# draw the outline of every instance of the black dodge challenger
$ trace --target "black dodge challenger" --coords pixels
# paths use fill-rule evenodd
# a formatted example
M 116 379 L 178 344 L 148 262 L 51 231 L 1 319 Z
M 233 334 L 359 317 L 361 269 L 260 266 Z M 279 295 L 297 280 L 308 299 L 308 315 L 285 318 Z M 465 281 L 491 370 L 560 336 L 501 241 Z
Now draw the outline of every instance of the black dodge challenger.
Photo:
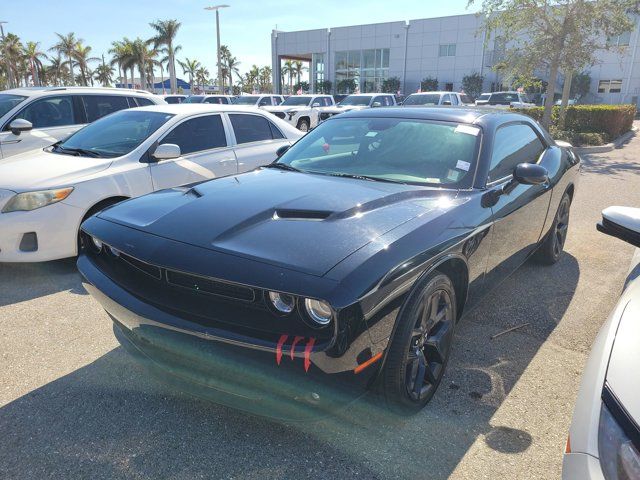
M 284 418 L 302 418 L 330 410 L 374 388 L 391 409 L 406 413 L 416 412 L 430 400 L 444 375 L 458 319 L 532 254 L 543 264 L 554 264 L 562 254 L 580 161 L 568 145 L 557 144 L 537 123 L 525 116 L 504 111 L 439 108 L 372 109 L 338 115 L 323 123 L 281 154 L 278 160 L 251 172 L 159 192 L 118 204 L 87 220 L 82 227 L 84 250 L 77 261 L 87 289 L 103 306 L 114 321 L 114 330 L 121 344 L 164 379 L 215 401 L 260 414 Z

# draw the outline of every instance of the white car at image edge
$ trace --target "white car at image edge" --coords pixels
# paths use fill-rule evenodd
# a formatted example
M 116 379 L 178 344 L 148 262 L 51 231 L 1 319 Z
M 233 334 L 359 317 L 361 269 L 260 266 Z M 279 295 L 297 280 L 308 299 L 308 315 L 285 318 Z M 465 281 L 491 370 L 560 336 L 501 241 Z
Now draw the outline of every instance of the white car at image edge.
M 615 308 L 601 329 L 595 341 L 584 372 L 576 403 L 564 457 L 562 479 L 567 480 L 640 480 L 640 336 L 640 251 L 636 250 L 624 290 Z M 602 212 L 602 221 L 598 226 L 598 230 L 640 247 L 640 209 L 625 207 L 609 207 Z
M 0 160 L 0 262 L 38 262 L 74 256 L 78 250 L 78 231 L 82 221 L 103 208 L 123 200 L 156 191 L 247 171 L 276 160 L 278 148 L 289 146 L 303 134 L 287 123 L 259 109 L 232 105 L 188 104 L 151 106 L 119 111 L 88 125 L 65 140 L 50 146 Z
M 31 87 L 0 91 L 0 158 L 6 158 L 35 148 L 48 146 L 68 136 L 85 125 L 113 112 L 125 109 L 166 103 L 163 98 L 143 90 L 96 87 Z
M 322 107 L 328 107 L 336 105 L 334 99 L 331 95 L 293 95 L 284 100 L 279 106 L 269 106 L 261 107 L 265 110 L 282 119 L 304 132 L 316 127 L 319 122 L 319 109 Z

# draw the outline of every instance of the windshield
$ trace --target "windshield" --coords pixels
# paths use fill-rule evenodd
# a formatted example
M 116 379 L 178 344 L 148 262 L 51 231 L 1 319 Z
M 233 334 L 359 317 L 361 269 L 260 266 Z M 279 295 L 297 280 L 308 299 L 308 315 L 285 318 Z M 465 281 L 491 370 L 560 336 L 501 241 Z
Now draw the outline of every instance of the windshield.
M 440 100 L 440 94 L 413 94 L 408 97 L 404 101 L 403 105 L 438 105 Z
M 340 102 L 339 105 L 346 106 L 346 105 L 357 106 L 368 106 L 370 102 L 372 97 L 368 96 L 356 95 L 350 95 Z
M 8 112 L 17 105 L 19 104 L 27 98 L 26 96 L 15 95 L 11 94 L 0 94 L 0 117 Z
M 204 97 L 202 96 L 189 96 L 191 97 L 187 97 L 182 103 L 202 103 L 204 99 Z
M 353 176 L 401 183 L 470 186 L 480 132 L 479 127 L 412 119 L 386 118 L 363 118 L 343 119 L 337 118 L 321 124 L 292 146 L 277 162 L 305 172 L 343 176 Z
M 309 105 L 312 98 L 313 97 L 301 96 L 290 96 L 292 97 L 288 97 L 285 101 L 280 104 L 283 106 L 305 106 Z
M 78 131 L 62 143 L 53 148 L 55 153 L 74 153 L 87 156 L 106 157 L 115 157 L 127 154 L 136 148 L 154 132 L 170 119 L 174 115 L 160 112 L 136 111 L 125 110 L 114 113 L 96 121 Z
M 260 97 L 258 96 L 239 96 L 241 97 L 236 97 L 233 102 L 234 104 L 243 105 L 253 105 L 257 103 Z

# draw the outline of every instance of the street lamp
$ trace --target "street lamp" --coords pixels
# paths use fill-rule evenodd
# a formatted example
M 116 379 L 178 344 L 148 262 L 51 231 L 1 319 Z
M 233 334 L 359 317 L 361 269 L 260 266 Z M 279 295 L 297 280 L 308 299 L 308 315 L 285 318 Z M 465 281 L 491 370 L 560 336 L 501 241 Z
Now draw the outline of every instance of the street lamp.
M 230 5 L 222 4 L 220 5 L 205 7 L 205 10 L 215 10 L 216 14 L 216 20 L 217 42 L 217 56 L 218 78 L 218 88 L 221 89 L 222 85 L 222 68 L 221 64 L 220 41 L 219 11 L 220 9 L 230 7 Z

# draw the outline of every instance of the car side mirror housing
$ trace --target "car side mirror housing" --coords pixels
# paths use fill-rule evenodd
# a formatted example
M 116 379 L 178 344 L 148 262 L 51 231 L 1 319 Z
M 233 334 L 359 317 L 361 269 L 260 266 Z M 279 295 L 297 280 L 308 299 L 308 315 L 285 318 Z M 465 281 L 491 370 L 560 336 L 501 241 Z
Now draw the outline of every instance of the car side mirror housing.
M 614 206 L 606 208 L 602 212 L 602 221 L 597 224 L 597 230 L 608 235 L 618 238 L 636 247 L 640 248 L 640 208 Z
M 10 131 L 16 136 L 21 134 L 21 132 L 29 131 L 33 129 L 32 123 L 24 119 L 19 118 L 13 120 L 9 125 Z
M 283 145 L 276 150 L 276 154 L 277 158 L 280 158 L 290 147 L 290 145 Z
M 158 145 L 151 156 L 157 160 L 163 160 L 179 158 L 181 155 L 181 151 L 179 145 L 166 143 L 168 144 L 164 144 Z
M 513 175 L 514 180 L 521 184 L 528 185 L 537 185 L 542 184 L 548 181 L 548 170 L 541 165 L 529 163 L 520 163 L 514 168 Z
M 372 103 L 372 107 L 380 107 L 382 106 L 381 102 L 377 101 Z

